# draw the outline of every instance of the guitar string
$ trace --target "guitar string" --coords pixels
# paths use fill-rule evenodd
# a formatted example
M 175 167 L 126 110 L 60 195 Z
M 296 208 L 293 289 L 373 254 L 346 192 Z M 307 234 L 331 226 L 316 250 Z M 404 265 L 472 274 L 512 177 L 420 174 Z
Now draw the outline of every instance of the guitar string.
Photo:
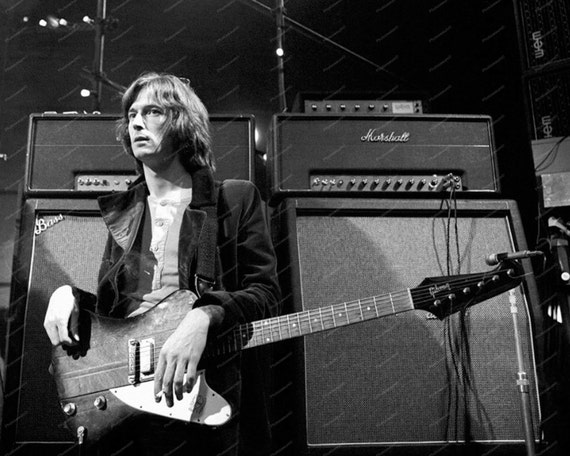
M 265 320 L 260 320 L 238 326 L 213 347 L 207 347 L 203 353 L 209 357 L 221 355 L 265 344 L 302 336 L 308 334 L 327 330 L 373 319 L 417 309 L 409 300 L 412 293 L 414 303 L 421 304 L 426 304 L 435 300 L 432 293 L 436 283 L 386 294 L 374 296 L 290 314 L 283 315 Z M 484 275 L 480 275 L 476 278 L 470 275 L 445 282 L 454 288 L 468 288 L 479 285 L 482 278 L 490 278 L 496 275 L 496 271 Z M 151 358 L 155 366 L 162 346 L 158 344 L 147 348 L 142 347 L 139 351 L 140 358 Z M 321 329 L 313 329 L 311 321 L 316 319 Z M 363 309 L 370 313 L 373 309 L 372 313 L 364 318 Z M 362 305 L 370 305 L 365 310 Z M 403 308 L 401 304 L 409 304 Z M 336 319 L 342 320 L 340 325 Z
M 308 333 L 317 332 L 394 314 L 390 309 L 395 309 L 396 305 L 409 304 L 406 308 L 399 308 L 401 312 L 416 309 L 410 302 L 409 295 L 413 292 L 414 302 L 423 304 L 433 301 L 430 291 L 434 284 L 427 285 L 395 292 L 332 305 L 292 314 L 287 314 L 269 319 L 272 323 L 268 325 L 264 324 L 260 321 L 255 321 L 248 324 L 243 324 L 234 329 L 231 335 L 227 335 L 222 343 L 218 345 L 218 351 L 210 350 L 210 353 L 205 350 L 204 355 L 220 355 L 257 346 L 253 344 L 248 346 L 242 346 L 243 334 L 253 334 L 247 343 L 254 339 L 266 338 L 268 326 L 272 341 L 258 340 L 257 345 L 298 337 Z M 461 287 L 477 285 L 482 278 L 496 276 L 496 272 L 483 275 L 478 275 L 477 279 L 470 275 L 446 282 L 458 289 L 457 284 L 461 284 Z M 162 346 L 158 344 L 147 349 L 141 347 L 139 355 L 141 359 L 144 357 L 151 358 L 155 367 Z M 345 308 L 346 323 L 338 325 L 334 314 L 341 306 Z M 114 369 L 121 369 L 114 363 L 108 363 L 95 368 L 89 367 L 89 374 L 93 374 L 112 365 Z M 321 330 L 313 330 L 309 317 L 314 318 L 318 314 Z M 299 333 L 291 332 L 291 317 L 298 321 Z M 159 333 L 169 333 L 176 328 L 163 328 Z M 286 338 L 282 335 L 281 328 L 289 328 Z M 372 308 L 374 314 L 365 317 L 363 311 L 372 312 Z M 354 320 L 350 321 L 351 313 L 358 313 Z M 361 306 L 370 304 L 369 308 L 365 309 Z M 303 327 L 308 327 L 310 331 L 304 331 Z M 525 272 L 520 278 L 530 274 Z M 84 374 L 83 370 L 75 373 Z M 280 337 L 273 336 L 273 332 Z M 152 349 L 152 358 L 149 356 Z

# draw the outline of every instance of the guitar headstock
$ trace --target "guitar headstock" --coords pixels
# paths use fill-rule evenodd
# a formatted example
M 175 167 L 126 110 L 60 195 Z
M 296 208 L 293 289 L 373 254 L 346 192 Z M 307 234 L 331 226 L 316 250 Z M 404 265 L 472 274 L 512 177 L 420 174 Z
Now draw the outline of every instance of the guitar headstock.
M 414 308 L 430 312 L 438 318 L 442 319 L 454 313 L 493 297 L 517 286 L 522 282 L 523 272 L 521 265 L 515 261 L 502 262 L 498 267 L 487 272 L 449 276 L 427 278 L 417 287 L 411 290 Z

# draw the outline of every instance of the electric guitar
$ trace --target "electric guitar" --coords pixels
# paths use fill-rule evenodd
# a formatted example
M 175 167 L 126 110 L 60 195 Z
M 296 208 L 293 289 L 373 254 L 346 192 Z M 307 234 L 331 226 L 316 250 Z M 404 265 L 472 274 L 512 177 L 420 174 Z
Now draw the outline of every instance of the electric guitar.
M 222 425 L 232 417 L 231 405 L 207 385 L 204 370 L 200 371 L 194 388 L 170 408 L 162 401 L 158 403 L 154 400 L 153 379 L 160 348 L 190 308 L 196 297 L 190 290 L 178 290 L 146 313 L 128 319 L 115 319 L 101 316 L 85 311 L 80 316 L 81 343 L 76 347 L 54 347 L 52 369 L 67 427 L 74 433 L 81 444 L 88 435 L 90 441 L 96 441 L 122 421 L 134 414 L 151 413 L 182 421 L 214 426 Z M 522 282 L 522 268 L 517 262 L 503 262 L 496 269 L 483 273 L 427 278 L 415 288 L 322 307 L 239 325 L 214 345 L 207 345 L 203 358 L 223 355 L 258 346 L 413 310 L 426 311 L 441 319 L 513 288 Z

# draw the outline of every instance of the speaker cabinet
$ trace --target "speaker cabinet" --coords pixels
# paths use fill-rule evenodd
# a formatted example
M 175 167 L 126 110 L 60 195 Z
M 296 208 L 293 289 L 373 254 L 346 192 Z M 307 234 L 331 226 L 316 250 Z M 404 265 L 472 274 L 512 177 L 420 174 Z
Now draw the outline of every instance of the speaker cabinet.
M 17 454 L 36 454 L 33 446 L 41 444 L 43 454 L 50 448 L 59 448 L 65 442 L 73 442 L 73 437 L 63 426 L 63 414 L 59 406 L 55 384 L 49 372 L 51 353 L 51 344 L 43 328 L 43 319 L 52 292 L 62 284 L 74 285 L 95 292 L 98 272 L 107 236 L 107 229 L 99 214 L 96 200 L 28 199 L 22 208 L 20 236 L 17 242 L 14 262 L 8 340 L 8 362 L 5 404 L 3 442 Z
M 420 309 L 299 338 L 277 349 L 274 429 L 278 438 L 276 451 L 315 455 L 440 454 L 479 454 L 492 450 L 494 454 L 524 454 L 525 435 L 522 423 L 521 398 L 517 388 L 517 358 L 514 327 L 508 296 L 506 292 L 441 320 Z M 275 210 L 272 220 L 280 267 L 283 290 L 290 290 L 285 312 L 297 312 L 416 287 L 424 278 L 461 273 L 478 273 L 493 269 L 484 262 L 488 254 L 524 249 L 524 238 L 515 202 L 504 200 L 459 200 L 455 201 L 324 198 L 287 199 Z M 518 310 L 517 318 L 525 368 L 529 378 L 533 441 L 541 442 L 541 415 L 532 322 L 538 318 L 536 289 L 531 274 L 522 284 L 514 289 Z M 527 273 L 531 265 L 524 260 Z

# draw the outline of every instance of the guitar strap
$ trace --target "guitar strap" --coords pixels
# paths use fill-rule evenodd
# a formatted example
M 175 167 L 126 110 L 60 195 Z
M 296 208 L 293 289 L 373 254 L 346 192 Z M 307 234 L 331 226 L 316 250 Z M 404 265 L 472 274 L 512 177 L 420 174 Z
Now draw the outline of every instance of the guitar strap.
M 214 204 L 202 207 L 206 214 L 206 218 L 197 249 L 197 265 L 195 277 L 195 290 L 199 298 L 205 292 L 214 288 L 216 281 L 217 258 L 219 258 L 218 251 L 217 242 L 218 224 L 217 209 L 219 189 L 216 184 L 214 187 Z

